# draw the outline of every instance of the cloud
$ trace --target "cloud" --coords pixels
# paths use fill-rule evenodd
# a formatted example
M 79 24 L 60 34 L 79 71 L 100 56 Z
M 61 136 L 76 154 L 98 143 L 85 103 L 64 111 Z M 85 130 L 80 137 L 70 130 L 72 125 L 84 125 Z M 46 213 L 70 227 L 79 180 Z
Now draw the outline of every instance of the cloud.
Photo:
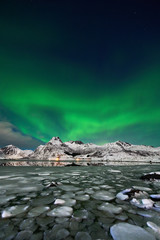
M 27 149 L 35 149 L 38 145 L 43 144 L 42 142 L 38 140 L 33 138 L 30 136 L 22 134 L 17 128 L 17 127 L 12 124 L 9 122 L 5 121 L 1 121 L 0 124 L 0 146 L 2 147 L 7 145 L 12 144 L 20 148 Z

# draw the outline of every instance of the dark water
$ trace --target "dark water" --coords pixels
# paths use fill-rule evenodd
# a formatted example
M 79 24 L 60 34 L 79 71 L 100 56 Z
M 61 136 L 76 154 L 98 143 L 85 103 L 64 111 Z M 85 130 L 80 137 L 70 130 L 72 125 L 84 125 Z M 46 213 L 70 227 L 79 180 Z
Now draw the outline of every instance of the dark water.
M 153 193 L 160 193 L 160 182 L 147 182 L 140 180 L 140 176 L 144 173 L 148 173 L 152 171 L 160 171 L 160 165 L 140 165 L 136 166 L 113 166 L 91 167 L 0 167 L 0 209 L 1 213 L 0 224 L 0 239 L 54 239 L 65 239 L 69 240 L 82 238 L 77 238 L 77 233 L 80 232 L 86 233 L 85 239 L 112 239 L 110 232 L 110 227 L 119 222 L 125 222 L 139 226 L 150 231 L 146 223 L 150 221 L 160 226 L 160 215 L 159 210 L 152 209 L 147 210 L 134 206 L 128 201 L 122 201 L 116 198 L 117 193 L 127 188 L 134 186 L 146 187 L 151 189 L 148 196 Z M 56 186 L 49 186 L 52 181 L 56 182 Z M 109 208 L 102 209 L 107 202 Z M 60 200 L 55 204 L 56 198 Z

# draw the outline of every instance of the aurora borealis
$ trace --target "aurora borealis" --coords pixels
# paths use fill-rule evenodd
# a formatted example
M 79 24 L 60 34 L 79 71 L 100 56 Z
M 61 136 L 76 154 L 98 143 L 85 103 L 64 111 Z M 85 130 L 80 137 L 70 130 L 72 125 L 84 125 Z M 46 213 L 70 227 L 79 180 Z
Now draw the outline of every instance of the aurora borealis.
M 160 43 L 160 5 L 155 1 L 103 1 L 73 1 L 25 0 L 21 1 L 7 0 L 0 3 L 1 36 L 0 41 L 0 84 L 1 89 L 0 98 L 0 145 L 13 144 L 23 148 L 36 146 L 49 140 L 54 136 L 59 136 L 63 141 L 78 140 L 100 144 L 120 140 L 137 144 L 160 146 L 160 136 L 159 132 L 160 126 Z

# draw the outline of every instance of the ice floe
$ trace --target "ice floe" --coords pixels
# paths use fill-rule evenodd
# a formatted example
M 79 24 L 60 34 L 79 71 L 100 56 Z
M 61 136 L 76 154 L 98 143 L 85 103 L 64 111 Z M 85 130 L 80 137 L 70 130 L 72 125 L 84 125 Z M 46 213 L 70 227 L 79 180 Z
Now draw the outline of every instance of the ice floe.
M 63 207 L 59 207 L 55 208 L 47 213 L 48 216 L 59 217 L 68 217 L 72 215 L 73 211 L 74 210 L 70 207 L 66 206 L 61 206 Z
M 98 191 L 93 194 L 92 197 L 95 199 L 99 200 L 110 201 L 114 199 L 115 199 L 115 198 L 114 194 L 108 191 L 105 191 L 101 190 L 103 191 Z
M 26 211 L 28 211 L 26 210 L 30 207 L 29 206 L 23 205 L 15 205 L 17 206 L 12 206 L 7 208 L 2 211 L 1 217 L 3 218 L 7 218 L 15 216 Z
M 114 225 L 113 225 L 110 230 L 110 232 L 114 240 L 156 240 L 155 237 L 148 232 L 142 228 L 141 227 L 126 223 L 119 223 Z
M 112 213 L 115 214 L 120 214 L 121 213 L 123 209 L 120 207 L 118 207 L 112 204 L 108 203 L 105 203 L 101 204 L 99 207 L 98 205 L 98 210 L 99 210 Z
M 32 208 L 28 213 L 28 217 L 36 217 L 45 212 L 49 210 L 50 208 L 47 206 L 37 206 L 39 207 Z

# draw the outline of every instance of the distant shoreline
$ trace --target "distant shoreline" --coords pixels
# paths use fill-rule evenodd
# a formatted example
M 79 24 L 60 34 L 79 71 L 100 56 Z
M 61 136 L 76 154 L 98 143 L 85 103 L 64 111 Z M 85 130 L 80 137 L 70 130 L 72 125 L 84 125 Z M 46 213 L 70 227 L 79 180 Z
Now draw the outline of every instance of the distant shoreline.
M 65 160 L 58 161 L 54 160 L 34 160 L 12 159 L 0 159 L 0 165 L 1 167 L 10 166 L 29 166 L 54 167 L 55 167 L 76 166 L 74 167 L 83 166 L 98 166 L 119 165 L 155 165 L 160 164 L 160 161 L 148 161 L 142 160 L 133 161 L 125 160 L 127 161 L 117 160 L 112 161 L 108 160 L 102 160 L 104 161 L 99 160 L 85 161 L 86 160 L 81 161 Z

